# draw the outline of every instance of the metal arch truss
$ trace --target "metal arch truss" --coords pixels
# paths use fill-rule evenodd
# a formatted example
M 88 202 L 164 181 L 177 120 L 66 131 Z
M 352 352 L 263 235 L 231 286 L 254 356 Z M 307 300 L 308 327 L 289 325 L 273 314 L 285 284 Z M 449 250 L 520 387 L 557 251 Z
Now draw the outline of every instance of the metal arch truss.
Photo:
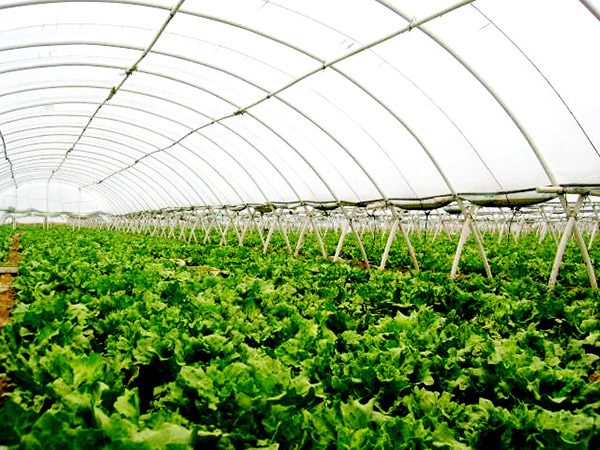
M 73 225 L 144 234 L 164 238 L 224 245 L 259 246 L 264 254 L 277 247 L 297 257 L 310 237 L 321 256 L 336 261 L 350 260 L 362 267 L 376 267 L 383 270 L 389 262 L 393 242 L 402 234 L 403 247 L 410 260 L 411 270 L 417 271 L 421 269 L 414 246 L 414 241 L 428 239 L 434 242 L 443 235 L 458 239 L 450 273 L 451 278 L 458 277 L 460 258 L 471 233 L 486 275 L 492 278 L 492 272 L 485 250 L 485 239 L 508 239 L 517 242 L 523 236 L 536 235 L 540 242 L 550 238 L 556 243 L 557 249 L 548 283 L 550 290 L 555 287 L 560 267 L 568 242 L 573 236 L 579 247 L 592 288 L 597 288 L 596 274 L 588 251 L 595 243 L 600 225 L 600 202 L 593 201 L 600 192 L 600 188 L 574 188 L 564 188 L 562 194 L 577 195 L 577 200 L 568 206 L 569 213 L 565 214 L 562 202 L 558 200 L 540 204 L 506 207 L 450 204 L 443 208 L 429 209 L 406 209 L 387 203 L 358 204 L 316 203 L 235 205 L 216 207 L 177 208 L 109 216 L 72 217 Z M 366 255 L 365 244 L 369 237 L 385 242 L 379 257 L 370 254 L 371 260 Z M 347 243 L 350 231 L 354 236 L 355 242 Z M 277 235 L 278 245 L 273 243 Z M 337 241 L 335 248 L 330 244 Z
M 236 111 L 213 120 L 194 129 L 162 150 L 166 150 L 182 141 L 189 136 L 197 133 L 207 126 L 220 123 L 225 120 L 240 114 L 247 114 L 254 119 L 259 120 L 248 110 L 272 98 L 276 98 L 309 121 L 324 133 L 339 146 L 348 155 L 373 186 L 380 194 L 382 198 L 387 200 L 385 194 L 379 186 L 376 180 L 365 168 L 348 149 L 344 148 L 337 139 L 318 123 L 285 100 L 278 96 L 282 92 L 327 68 L 331 68 L 344 77 L 362 91 L 387 110 L 391 112 L 385 105 L 371 93 L 335 66 L 339 63 L 357 54 L 370 49 L 399 35 L 409 31 L 454 10 L 470 3 L 474 0 L 464 0 L 431 15 L 412 22 L 393 33 L 336 58 L 330 61 L 325 61 L 305 50 L 256 30 L 219 18 L 206 16 L 179 8 L 182 2 L 178 3 L 176 7 L 171 9 L 170 15 L 165 24 L 158 32 L 152 43 L 134 65 L 126 72 L 126 76 L 118 86 L 112 89 L 105 101 L 101 103 L 91 117 L 81 133 L 82 136 L 89 124 L 99 111 L 121 88 L 125 81 L 134 70 L 138 71 L 137 64 L 151 51 L 154 44 L 165 28 L 167 23 L 177 11 L 210 20 L 214 20 L 233 27 L 239 28 L 272 41 L 306 56 L 318 63 L 318 67 L 295 79 L 289 83 L 271 92 L 256 86 L 266 94 L 258 100 L 244 107 L 236 105 Z M 448 186 L 451 193 L 455 192 L 441 167 L 419 137 L 395 114 L 391 114 L 410 133 L 431 161 Z M 339 195 L 335 193 L 317 168 L 312 164 L 286 140 L 281 136 L 277 136 L 300 157 L 323 184 L 333 197 L 340 204 Z M 164 9 L 166 8 L 140 1 L 118 0 L 119 3 Z M 53 3 L 54 0 L 35 0 L 15 3 L 4 7 L 25 6 L 40 3 Z M 53 171 L 51 176 L 62 167 L 63 162 L 79 140 L 79 138 L 66 153 L 58 168 Z M 236 74 L 230 74 L 247 83 L 248 80 Z M 147 156 L 137 159 L 132 166 Z M 277 134 L 272 128 L 267 127 L 270 132 Z M 352 191 L 352 186 L 348 183 L 348 188 Z M 207 92 L 216 96 L 214 92 Z M 118 169 L 115 173 L 123 171 Z M 341 178 L 347 183 L 347 179 Z M 183 80 L 173 80 L 179 82 Z
M 471 4 L 473 0 L 464 0 L 420 19 L 412 19 L 383 0 L 377 0 L 409 23 L 395 32 L 369 43 L 329 61 L 323 60 L 306 50 L 255 29 L 217 17 L 210 16 L 180 8 L 183 2 L 179 1 L 171 8 L 140 0 L 116 0 L 111 2 L 159 9 L 169 11 L 169 16 L 148 46 L 136 48 L 120 44 L 79 42 L 81 44 L 121 47 L 143 51 L 142 55 L 127 70 L 120 83 L 111 89 L 110 93 L 94 112 L 81 132 L 80 137 L 85 133 L 92 120 L 97 117 L 101 107 L 107 104 L 117 92 L 121 91 L 124 83 L 135 70 L 169 79 L 165 74 L 147 72 L 137 67 L 144 57 L 152 53 L 182 59 L 197 64 L 204 63 L 179 55 L 162 52 L 153 48 L 169 22 L 176 13 L 202 18 L 240 29 L 279 44 L 288 49 L 303 55 L 315 61 L 317 67 L 275 90 L 270 92 L 238 74 L 225 71 L 217 67 L 210 67 L 228 74 L 263 91 L 264 95 L 258 100 L 245 106 L 235 105 L 223 97 L 222 100 L 234 107 L 235 111 L 201 125 L 181 137 L 168 146 L 143 155 L 127 167 L 116 169 L 109 177 L 132 167 L 145 158 L 179 144 L 190 135 L 199 134 L 203 128 L 216 124 L 221 125 L 223 121 L 240 114 L 246 114 L 258 121 L 249 110 L 271 98 L 276 98 L 289 108 L 309 121 L 331 139 L 351 158 L 384 200 L 388 200 L 382 189 L 378 186 L 377 181 L 338 139 L 310 117 L 305 115 L 295 106 L 278 96 L 282 92 L 325 69 L 330 68 L 353 84 L 366 95 L 385 109 L 408 131 L 426 154 L 452 194 L 457 198 L 457 194 L 443 168 L 426 147 L 420 137 L 399 117 L 388 108 L 384 103 L 338 68 L 338 63 L 413 29 L 420 29 L 439 46 L 451 55 L 475 78 L 479 81 L 512 120 L 528 143 L 547 175 L 551 184 L 558 185 L 552 171 L 526 130 L 518 120 L 509 107 L 494 91 L 484 79 L 446 43 L 435 35 L 426 27 L 427 23 L 447 13 Z M 302 159 L 322 183 L 344 211 L 340 197 L 328 184 L 324 176 L 299 152 L 288 142 L 271 128 L 261 122 L 269 131 L 276 135 Z M 0 9 L 58 2 L 58 0 L 22 0 L 2 5 Z M 50 177 L 60 170 L 70 152 L 79 142 L 79 137 L 64 156 L 57 168 L 52 171 Z M 268 204 L 269 200 L 251 174 L 247 172 L 248 176 L 262 195 Z M 48 43 L 33 44 L 24 48 L 34 47 L 38 45 L 70 45 L 78 42 Z M 216 93 L 199 86 L 193 86 L 217 97 Z M 98 67 L 112 68 L 109 64 L 97 64 Z M 10 70 L 25 70 L 27 67 L 17 67 Z M 469 212 L 461 206 L 464 215 L 468 216 Z M 353 221 L 348 217 L 349 227 L 353 227 Z M 199 196 L 200 200 L 205 204 L 209 203 Z M 230 178 L 222 175 L 220 168 L 218 173 L 224 178 Z M 566 214 L 569 209 L 563 204 Z M 183 83 L 179 78 L 172 80 Z M 477 235 L 476 227 L 471 230 Z M 272 167 L 281 175 L 277 167 Z M 122 69 L 119 65 L 113 69 Z M 101 183 L 103 179 L 94 183 Z M 185 195 L 183 189 L 180 194 Z

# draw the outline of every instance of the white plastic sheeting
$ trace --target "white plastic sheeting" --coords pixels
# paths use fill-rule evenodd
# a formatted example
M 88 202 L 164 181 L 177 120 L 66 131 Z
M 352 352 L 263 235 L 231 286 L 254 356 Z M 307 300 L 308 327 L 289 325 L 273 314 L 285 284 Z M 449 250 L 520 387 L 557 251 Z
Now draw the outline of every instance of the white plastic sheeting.
M 600 185 L 600 24 L 597 0 L 478 0 L 474 1 L 366 0 L 102 0 L 98 1 L 2 0 L 0 4 L 0 128 L 5 144 L 0 165 L 0 190 L 5 201 L 29 183 L 72 186 L 72 191 L 98 199 L 98 207 L 118 213 L 182 206 L 233 205 L 291 202 L 334 202 L 405 201 L 412 204 L 436 197 L 507 193 L 549 185 Z M 72 198 L 64 200 L 65 210 L 78 210 Z
M 47 212 L 51 214 L 58 214 L 69 211 L 76 215 L 91 215 L 107 209 L 108 205 L 96 196 L 83 192 L 78 189 L 68 185 L 53 183 L 53 184 L 34 182 L 19 187 L 18 190 L 10 188 L 5 191 L 0 199 L 0 211 L 43 212 Z

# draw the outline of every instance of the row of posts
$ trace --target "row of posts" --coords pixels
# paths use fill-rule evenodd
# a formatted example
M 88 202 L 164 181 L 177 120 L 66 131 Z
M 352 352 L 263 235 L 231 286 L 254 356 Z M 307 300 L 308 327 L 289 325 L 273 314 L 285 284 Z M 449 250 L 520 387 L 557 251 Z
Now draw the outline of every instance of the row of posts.
M 408 211 L 393 207 L 372 210 L 356 207 L 340 207 L 331 211 L 308 207 L 298 210 L 275 208 L 265 211 L 252 207 L 236 210 L 221 208 L 209 208 L 142 213 L 123 216 L 110 216 L 72 219 L 72 226 L 101 228 L 197 242 L 212 242 L 217 237 L 219 245 L 232 244 L 232 235 L 236 245 L 244 246 L 250 231 L 255 231 L 259 236 L 263 253 L 267 252 L 276 233 L 282 237 L 288 254 L 298 255 L 308 235 L 313 234 L 322 256 L 339 262 L 349 233 L 355 237 L 363 265 L 385 269 L 394 240 L 402 237 L 414 270 L 420 270 L 412 239 L 421 239 L 424 234 L 434 242 L 441 234 L 459 237 L 450 274 L 451 278 L 458 276 L 460 259 L 469 238 L 472 235 L 487 276 L 491 278 L 493 274 L 486 255 L 483 233 L 498 235 L 498 240 L 513 239 L 517 242 L 520 236 L 536 233 L 540 243 L 549 236 L 556 240 L 557 250 L 548 284 L 549 288 L 554 288 L 568 241 L 574 238 L 582 255 L 591 286 L 597 288 L 596 276 L 588 250 L 595 241 L 600 223 L 600 205 L 589 204 L 584 208 L 586 195 L 580 195 L 572 205 L 567 205 L 568 215 L 557 205 L 552 206 L 544 205 L 518 209 L 484 208 L 468 205 L 450 213 L 442 209 L 427 211 Z M 374 237 L 380 232 L 386 242 L 378 262 L 369 261 L 365 247 L 365 234 Z M 328 254 L 323 236 L 333 234 L 337 235 L 337 245 L 333 255 Z

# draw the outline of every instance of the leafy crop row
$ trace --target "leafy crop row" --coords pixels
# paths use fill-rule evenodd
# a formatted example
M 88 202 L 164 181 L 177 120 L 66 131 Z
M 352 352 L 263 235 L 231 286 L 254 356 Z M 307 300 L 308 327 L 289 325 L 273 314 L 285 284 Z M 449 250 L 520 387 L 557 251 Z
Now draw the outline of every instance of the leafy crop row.
M 0 226 L 0 262 L 6 261 L 9 255 L 10 243 L 10 238 L 13 234 L 12 228 L 7 226 Z
M 488 281 L 477 273 L 455 280 L 436 272 L 407 273 L 367 270 L 314 258 L 295 259 L 276 252 L 266 256 L 246 248 L 193 245 L 142 236 L 56 228 L 45 230 L 31 227 L 21 238 L 24 258 L 16 284 L 20 298 L 12 313 L 12 324 L 0 331 L 0 373 L 14 385 L 0 405 L 0 443 L 17 448 L 161 448 L 376 449 L 558 448 L 600 448 L 600 368 L 599 293 L 584 288 L 562 287 L 549 294 L 542 282 L 512 271 Z M 494 259 L 497 268 L 509 263 Z
M 547 283 L 558 243 L 549 232 L 540 244 L 537 233 L 522 233 L 516 242 L 511 234 L 507 233 L 499 240 L 498 233 L 483 233 L 484 245 L 493 275 L 506 280 L 522 280 L 526 283 Z M 433 238 L 434 233 L 430 232 L 412 233 L 411 240 L 420 268 L 428 272 L 450 273 L 459 235 L 449 236 L 442 232 Z M 567 249 L 559 275 L 559 284 L 576 286 L 589 284 L 582 258 L 575 242 L 571 241 Z M 400 235 L 393 243 L 386 267 L 393 270 L 410 271 L 413 267 L 404 239 Z M 460 272 L 467 274 L 485 274 L 484 267 L 472 235 L 464 249 L 460 264 Z M 387 240 L 387 235 L 367 231 L 362 234 L 362 239 L 367 256 L 371 264 L 378 266 Z M 346 235 L 340 256 L 344 261 L 358 263 L 362 258 L 358 243 L 354 235 L 350 233 Z M 304 244 L 301 248 L 301 254 L 318 258 L 321 254 L 315 236 L 306 233 Z M 328 254 L 334 255 L 338 242 L 339 230 L 322 233 Z M 268 251 L 285 253 L 287 249 L 283 236 L 278 232 L 273 234 Z M 247 232 L 243 245 L 261 250 L 262 242 L 257 232 Z M 592 250 L 591 257 L 595 267 L 600 267 L 600 246 L 596 245 Z M 238 239 L 234 231 L 230 230 L 226 237 L 227 242 L 237 245 Z M 214 228 L 209 236 L 212 242 L 220 242 L 223 238 Z M 290 241 L 293 245 L 298 239 L 298 232 L 288 231 Z M 197 232 L 197 239 L 204 240 L 204 233 Z M 179 236 L 180 230 L 176 229 L 174 235 Z M 187 239 L 190 233 L 184 232 Z

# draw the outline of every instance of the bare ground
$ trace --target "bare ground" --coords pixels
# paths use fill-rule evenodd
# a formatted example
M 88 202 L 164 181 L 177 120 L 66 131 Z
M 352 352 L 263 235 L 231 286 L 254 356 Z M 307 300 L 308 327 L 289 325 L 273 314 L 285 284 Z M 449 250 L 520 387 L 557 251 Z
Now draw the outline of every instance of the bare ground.
M 15 293 L 12 287 L 13 280 L 15 275 L 7 273 L 0 275 L 0 328 L 8 324 L 10 316 L 10 311 L 15 302 Z M 20 233 L 13 236 L 7 260 L 3 263 L 0 262 L 0 265 L 18 266 L 21 260 L 20 247 Z M 0 375 L 0 401 L 11 385 L 9 381 Z

